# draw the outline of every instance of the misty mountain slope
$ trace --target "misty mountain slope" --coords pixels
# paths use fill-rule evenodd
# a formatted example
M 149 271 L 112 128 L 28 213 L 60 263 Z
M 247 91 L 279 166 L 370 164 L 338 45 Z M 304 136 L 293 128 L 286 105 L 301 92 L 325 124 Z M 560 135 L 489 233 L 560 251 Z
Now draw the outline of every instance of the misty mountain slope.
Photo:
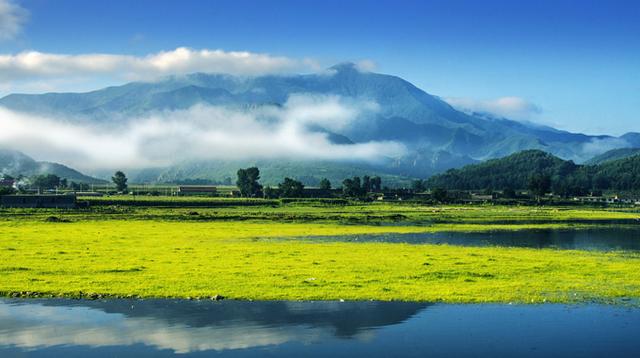
M 255 166 L 260 169 L 261 184 L 274 186 L 281 182 L 284 177 L 290 177 L 301 181 L 309 186 L 317 186 L 323 178 L 328 178 L 334 187 L 341 187 L 343 179 L 355 176 L 380 176 L 384 185 L 395 187 L 408 187 L 412 180 L 407 176 L 389 174 L 387 170 L 383 170 L 377 167 L 361 163 L 317 161 L 283 160 L 237 160 L 231 161 L 213 160 L 181 163 L 167 168 L 158 168 L 132 172 L 131 177 L 132 182 L 148 182 L 173 183 L 188 179 L 200 179 L 216 183 L 226 183 L 235 184 L 237 169 Z
M 640 148 L 621 148 L 619 149 L 615 149 L 596 156 L 589 160 L 585 162 L 585 164 L 592 165 L 601 164 L 612 161 L 628 158 L 634 156 L 640 155 Z
M 20 152 L 11 150 L 0 149 L 0 174 L 7 174 L 15 177 L 21 175 L 28 176 L 44 174 L 53 174 L 72 181 L 83 183 L 100 183 L 104 181 L 83 174 L 73 169 L 58 163 L 44 162 L 39 162 L 28 156 Z
M 335 96 L 356 107 L 362 103 L 371 103 L 376 108 L 360 112 L 349 125 L 338 129 L 319 126 L 308 126 L 311 131 L 327 134 L 331 143 L 343 144 L 364 143 L 375 141 L 393 141 L 405 146 L 408 152 L 402 157 L 387 157 L 382 152 L 375 170 L 392 175 L 426 177 L 453 168 L 478 161 L 505 156 L 525 149 L 539 149 L 579 163 L 610 149 L 640 143 L 640 134 L 630 133 L 619 138 L 607 136 L 591 136 L 558 130 L 550 127 L 498 118 L 487 114 L 467 113 L 457 110 L 439 98 L 396 76 L 360 71 L 355 64 L 343 63 L 332 67 L 321 73 L 300 75 L 273 75 L 250 77 L 200 73 L 168 77 L 152 82 L 136 82 L 85 93 L 51 93 L 39 95 L 13 94 L 0 99 L 0 106 L 17 111 L 57 116 L 65 119 L 109 125 L 132 120 L 160 111 L 185 110 L 197 105 L 219 106 L 242 111 L 263 108 L 284 108 L 289 99 L 296 95 Z M 164 168 L 173 173 L 190 173 L 184 167 L 197 162 L 188 160 L 174 164 L 184 169 Z M 216 166 L 209 166 L 209 177 L 219 177 Z M 341 165 L 337 160 L 334 166 L 337 174 Z M 280 158 L 284 163 L 289 158 Z

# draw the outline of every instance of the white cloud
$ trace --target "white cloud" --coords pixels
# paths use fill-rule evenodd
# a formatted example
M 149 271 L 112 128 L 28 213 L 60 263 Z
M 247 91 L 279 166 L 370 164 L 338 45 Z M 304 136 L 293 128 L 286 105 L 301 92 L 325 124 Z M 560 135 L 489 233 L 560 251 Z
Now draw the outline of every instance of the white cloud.
M 375 62 L 371 60 L 367 59 L 362 60 L 358 61 L 355 64 L 357 69 L 363 72 L 370 72 L 375 70 L 377 66 Z
M 184 110 L 152 113 L 143 117 L 126 119 L 118 124 L 95 124 L 78 118 L 72 122 L 57 118 L 30 115 L 11 111 L 0 107 L 0 145 L 25 152 L 40 160 L 56 161 L 83 169 L 101 169 L 166 166 L 186 160 L 277 158 L 334 160 L 358 160 L 373 161 L 385 156 L 395 157 L 404 154 L 405 146 L 395 142 L 370 142 L 347 145 L 340 145 L 329 142 L 326 134 L 310 131 L 308 126 L 318 126 L 332 130 L 344 128 L 361 116 L 378 109 L 377 104 L 366 101 L 349 100 L 334 96 L 320 96 L 296 95 L 291 97 L 282 107 L 272 106 L 243 110 L 212 106 L 197 106 Z
M 595 156 L 614 149 L 620 148 L 631 147 L 631 145 L 625 140 L 621 138 L 603 137 L 601 138 L 594 138 L 590 141 L 582 145 L 582 151 L 581 153 L 584 159 L 589 159 Z
M 466 98 L 444 98 L 445 101 L 455 108 L 462 111 L 467 112 L 488 113 L 497 116 L 517 120 L 531 120 L 543 111 L 538 106 L 520 97 L 508 96 L 510 97 L 503 97 L 491 100 L 477 100 Z
M 103 54 L 80 54 L 76 55 L 45 53 L 34 51 L 29 51 L 16 54 L 0 55 L 0 80 L 7 81 L 35 80 L 46 78 L 109 76 L 116 78 L 132 80 L 137 79 L 146 79 L 169 74 L 180 74 L 196 72 L 215 72 L 239 75 L 257 75 L 271 73 L 283 73 L 306 69 L 316 69 L 315 62 L 308 60 L 296 60 L 291 58 L 248 52 L 229 52 L 221 50 L 195 49 L 181 47 L 174 50 L 155 53 L 140 57 L 127 55 Z
M 22 7 L 10 0 L 0 0 L 0 41 L 5 40 L 10 40 L 16 37 L 21 32 L 22 28 L 28 17 L 28 12 Z
M 130 317 L 117 313 L 107 313 L 101 310 L 87 307 L 51 307 L 40 304 L 18 305 L 11 305 L 0 302 L 0 347 L 15 347 L 28 350 L 33 350 L 58 346 L 84 346 L 91 347 L 124 346 L 141 344 L 163 350 L 171 350 L 176 353 L 181 354 L 213 350 L 219 351 L 276 345 L 288 342 L 311 343 L 325 340 L 333 336 L 333 329 L 328 326 L 314 327 L 302 324 L 279 325 L 274 327 L 243 319 L 216 322 L 215 324 L 195 328 L 182 323 L 171 322 L 150 316 L 142 317 Z M 365 339 L 372 334 L 365 332 L 354 337 L 358 339 Z

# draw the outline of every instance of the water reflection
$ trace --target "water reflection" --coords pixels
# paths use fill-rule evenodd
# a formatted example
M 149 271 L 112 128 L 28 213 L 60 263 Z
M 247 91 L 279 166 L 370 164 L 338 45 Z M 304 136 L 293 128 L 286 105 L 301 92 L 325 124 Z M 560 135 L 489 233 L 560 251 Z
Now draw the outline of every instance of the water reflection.
M 231 301 L 219 302 L 201 301 L 133 300 L 82 301 L 64 300 L 0 300 L 0 347 L 15 347 L 29 350 L 60 346 L 125 346 L 139 344 L 180 353 L 214 350 L 244 349 L 263 346 L 278 345 L 288 342 L 311 343 L 334 338 L 367 340 L 374 329 L 378 327 L 399 324 L 426 307 L 425 303 L 353 302 L 249 302 Z
M 640 251 L 640 228 L 599 228 L 597 229 L 563 230 L 545 229 L 510 231 L 472 232 L 468 233 L 460 232 L 419 233 L 407 234 L 387 234 L 357 235 L 322 237 L 304 238 L 316 241 L 376 242 L 406 243 L 419 244 L 444 244 L 462 246 L 493 246 L 566 249 L 609 251 L 617 250 Z
M 68 300 L 0 300 L 0 356 L 109 356 L 167 356 L 177 354 L 193 356 L 247 356 L 332 357 L 352 356 L 383 357 L 402 356 L 425 357 L 640 357 L 640 308 L 598 305 L 458 305 L 386 302 L 236 302 L 145 300 L 74 301 Z

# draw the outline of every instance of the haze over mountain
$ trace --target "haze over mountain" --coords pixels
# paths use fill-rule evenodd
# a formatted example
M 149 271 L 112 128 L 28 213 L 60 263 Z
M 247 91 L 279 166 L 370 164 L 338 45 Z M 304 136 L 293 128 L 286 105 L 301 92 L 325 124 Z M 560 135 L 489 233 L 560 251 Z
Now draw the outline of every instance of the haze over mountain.
M 54 174 L 61 178 L 80 183 L 100 183 L 104 181 L 83 174 L 62 164 L 49 162 L 39 162 L 21 152 L 3 149 L 0 148 L 0 174 L 11 175 L 15 177 L 19 175 L 29 176 L 45 174 Z
M 530 149 L 543 150 L 564 159 L 581 163 L 610 149 L 640 145 L 640 133 L 629 133 L 620 137 L 588 135 L 563 131 L 545 126 L 498 117 L 487 113 L 466 113 L 456 109 L 440 98 L 425 92 L 399 77 L 364 71 L 354 64 L 344 63 L 315 74 L 295 75 L 271 75 L 251 77 L 199 73 L 168 77 L 152 82 L 136 82 L 86 93 L 13 94 L 0 99 L 0 106 L 6 108 L 5 116 L 14 116 L 4 124 L 11 129 L 22 121 L 45 125 L 49 130 L 33 133 L 33 140 L 24 128 L 0 135 L 0 144 L 32 154 L 34 140 L 58 161 L 95 172 L 125 167 L 139 173 L 138 181 L 173 181 L 188 178 L 200 178 L 221 181 L 233 175 L 233 168 L 257 163 L 275 179 L 280 172 L 300 178 L 311 185 L 324 176 L 339 181 L 346 175 L 381 174 L 390 178 L 425 177 L 453 168 Z M 78 142 L 65 144 L 55 140 L 57 124 L 74 131 Z
M 640 148 L 620 148 L 618 149 L 614 149 L 601 154 L 594 157 L 585 162 L 585 164 L 595 165 L 626 158 L 632 157 L 640 154 Z

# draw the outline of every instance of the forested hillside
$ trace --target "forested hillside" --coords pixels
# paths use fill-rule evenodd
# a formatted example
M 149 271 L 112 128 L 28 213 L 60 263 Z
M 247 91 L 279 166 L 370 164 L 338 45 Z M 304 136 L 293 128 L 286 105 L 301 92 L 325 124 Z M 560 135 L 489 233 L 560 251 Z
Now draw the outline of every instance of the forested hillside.
M 443 174 L 432 177 L 425 181 L 426 187 L 463 190 L 477 190 L 490 189 L 494 190 L 515 189 L 528 189 L 534 181 L 541 178 L 550 183 L 550 190 L 559 195 L 581 195 L 593 190 L 640 190 L 640 155 L 613 161 L 609 161 L 599 165 L 577 165 L 571 161 L 566 161 L 545 152 L 537 150 L 527 150 L 503 158 L 491 160 L 482 163 L 466 166 L 460 169 L 452 169 Z

